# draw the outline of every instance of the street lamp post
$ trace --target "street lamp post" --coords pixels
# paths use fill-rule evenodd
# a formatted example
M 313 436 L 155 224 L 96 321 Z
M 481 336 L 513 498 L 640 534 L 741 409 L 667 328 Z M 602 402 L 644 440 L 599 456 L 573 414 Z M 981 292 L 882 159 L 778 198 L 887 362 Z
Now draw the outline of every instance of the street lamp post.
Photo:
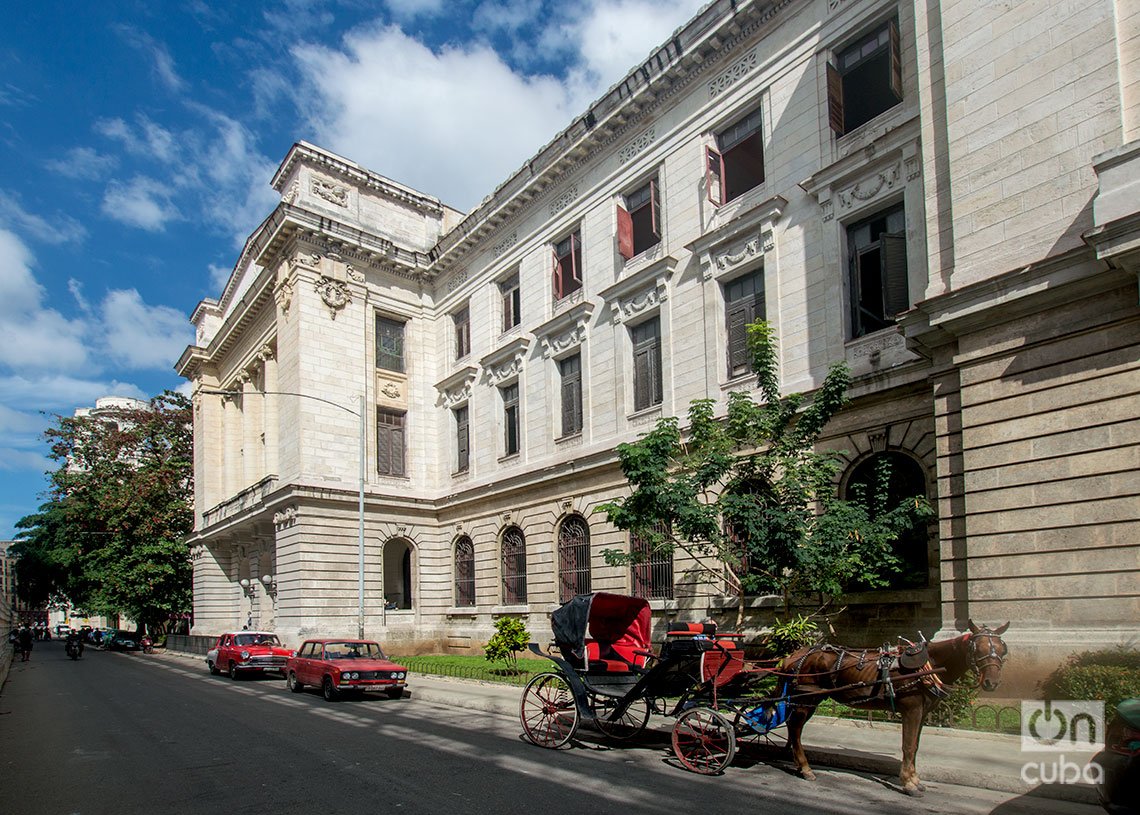
M 358 638 L 363 639 L 365 627 L 364 584 L 365 537 L 364 532 L 365 515 L 364 510 L 366 436 L 365 394 L 360 396 L 360 410 L 356 411 L 346 406 L 321 397 L 303 393 L 276 391 L 257 391 L 261 395 L 293 396 L 314 400 L 337 408 L 359 418 L 358 449 L 359 466 L 358 479 Z M 242 397 L 246 394 L 241 391 L 200 389 L 197 393 L 233 397 Z

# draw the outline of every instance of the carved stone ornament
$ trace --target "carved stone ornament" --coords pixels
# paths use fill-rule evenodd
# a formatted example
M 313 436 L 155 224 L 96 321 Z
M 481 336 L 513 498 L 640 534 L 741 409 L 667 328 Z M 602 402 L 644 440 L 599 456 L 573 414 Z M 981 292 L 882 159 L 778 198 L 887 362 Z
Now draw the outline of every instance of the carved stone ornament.
M 745 262 L 761 253 L 759 237 L 753 237 L 745 242 L 724 252 L 714 256 L 718 271 L 726 271 Z
M 294 180 L 282 197 L 282 202 L 286 204 L 293 204 L 298 198 L 300 191 L 300 184 L 298 180 Z
M 331 318 L 335 320 L 340 309 L 344 308 L 351 300 L 351 295 L 345 283 L 328 277 L 322 276 L 315 289 L 329 309 Z
M 283 316 L 288 317 L 294 293 L 294 284 L 288 279 L 282 279 L 275 288 L 274 294 L 275 300 Z
M 668 299 L 668 282 L 676 267 L 676 259 L 669 255 L 624 278 L 601 292 L 602 297 L 609 303 L 612 320 L 616 323 L 627 322 L 636 316 L 655 308 Z
M 401 396 L 401 392 L 394 382 L 387 382 L 381 389 L 381 393 L 390 399 L 396 399 Z
M 838 191 L 837 195 L 841 209 L 850 209 L 855 206 L 857 202 L 867 202 L 884 192 L 892 189 L 899 183 L 901 176 L 901 169 L 899 161 L 886 168 L 860 180 L 854 184 Z
M 530 337 L 515 337 L 507 343 L 479 360 L 486 380 L 493 385 L 498 386 L 513 378 L 518 377 L 521 372 L 526 354 L 530 344 Z
M 444 408 L 450 409 L 470 401 L 473 386 L 478 370 L 473 366 L 468 365 L 461 368 L 451 375 L 437 383 L 435 387 L 440 395 L 440 402 Z
M 543 356 L 547 358 L 556 357 L 583 343 L 587 334 L 587 328 L 594 306 L 590 301 L 581 301 L 535 329 L 534 333 L 541 345 Z
M 296 521 L 298 511 L 295 505 L 286 506 L 283 510 L 274 513 L 273 518 L 273 524 L 278 530 L 293 525 Z
M 349 279 L 357 283 L 363 284 L 365 282 L 365 278 L 364 274 L 351 265 L 346 265 L 346 274 Z
M 889 349 L 905 349 L 905 338 L 897 331 L 890 331 L 870 337 L 864 340 L 857 340 L 851 343 L 849 351 L 852 358 L 870 357 L 876 354 L 880 354 Z
M 518 237 L 516 230 L 505 237 L 493 246 L 492 251 L 493 257 L 497 258 L 517 243 Z
M 311 190 L 313 194 L 335 205 L 348 208 L 348 189 L 344 186 L 327 179 L 315 176 L 311 180 Z
M 572 185 L 550 203 L 550 215 L 553 216 L 567 207 L 578 197 L 578 190 L 577 185 Z
M 620 166 L 624 164 L 649 147 L 654 141 L 656 136 L 655 127 L 650 127 L 644 132 L 636 137 L 618 152 L 618 162 Z
M 755 69 L 759 63 L 755 48 L 738 59 L 726 70 L 708 81 L 708 90 L 709 98 L 714 98 L 724 92 L 737 83 Z
M 787 200 L 780 196 L 773 196 L 754 206 L 746 212 L 689 244 L 688 248 L 700 257 L 702 276 L 705 281 L 736 273 L 739 267 L 761 263 L 764 254 L 775 249 L 775 227 L 787 205 Z

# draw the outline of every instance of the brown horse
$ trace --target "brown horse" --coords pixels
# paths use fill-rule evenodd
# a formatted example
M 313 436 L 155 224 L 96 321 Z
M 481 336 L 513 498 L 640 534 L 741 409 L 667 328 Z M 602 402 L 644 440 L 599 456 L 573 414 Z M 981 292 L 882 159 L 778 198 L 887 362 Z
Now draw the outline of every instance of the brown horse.
M 893 709 L 902 716 L 902 757 L 900 779 L 904 793 L 919 796 L 924 789 L 916 772 L 915 759 L 926 714 L 945 694 L 940 685 L 955 682 L 972 668 L 978 673 L 980 686 L 987 691 L 994 691 L 1000 683 L 1002 665 L 1009 650 L 1001 638 L 1009 623 L 992 630 L 969 621 L 969 632 L 955 638 L 905 649 L 853 649 L 840 646 L 818 645 L 799 650 L 784 659 L 778 673 L 787 679 L 790 711 L 787 722 L 789 747 L 802 777 L 813 781 L 815 776 L 805 756 L 801 740 L 803 726 L 811 717 L 820 701 L 828 697 L 851 706 L 872 709 Z M 884 670 L 891 680 L 885 681 Z

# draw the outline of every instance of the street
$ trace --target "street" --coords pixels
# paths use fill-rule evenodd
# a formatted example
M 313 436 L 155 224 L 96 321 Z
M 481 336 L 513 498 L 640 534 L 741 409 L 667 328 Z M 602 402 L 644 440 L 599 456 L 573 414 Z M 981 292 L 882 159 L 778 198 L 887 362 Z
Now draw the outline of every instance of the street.
M 4 791 L 0 811 L 12 815 L 124 813 L 335 813 L 397 811 L 409 813 L 841 813 L 1063 813 L 1097 815 L 1094 807 L 932 783 L 923 799 L 908 799 L 879 779 L 853 772 L 818 769 L 819 781 L 813 784 L 792 775 L 786 767 L 750 761 L 747 750 L 722 777 L 701 777 L 678 768 L 663 733 L 652 733 L 636 745 L 613 747 L 587 731 L 576 748 L 548 752 L 524 741 L 516 718 L 434 705 L 415 698 L 415 676 L 408 681 L 413 696 L 393 702 L 382 697 L 326 703 L 314 689 L 295 696 L 276 676 L 238 680 L 209 676 L 202 660 L 160 655 L 106 653 L 89 648 L 77 663 L 67 659 L 61 642 L 37 643 L 30 663 L 15 662 L 0 699 L 0 762 Z

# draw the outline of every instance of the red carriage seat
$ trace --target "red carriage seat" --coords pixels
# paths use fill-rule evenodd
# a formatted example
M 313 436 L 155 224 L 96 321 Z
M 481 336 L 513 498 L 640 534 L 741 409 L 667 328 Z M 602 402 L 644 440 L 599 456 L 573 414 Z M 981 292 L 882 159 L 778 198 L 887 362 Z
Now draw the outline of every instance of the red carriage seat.
M 648 602 L 643 599 L 605 593 L 596 593 L 589 599 L 588 618 L 582 652 L 583 658 L 581 667 L 591 673 L 630 673 L 645 667 L 650 651 L 651 612 Z
M 667 637 L 679 638 L 690 637 L 710 640 L 712 644 L 702 655 L 701 666 L 701 675 L 704 681 L 713 681 L 717 688 L 726 685 L 741 672 L 744 666 L 743 650 L 739 643 L 744 635 L 731 633 L 718 634 L 716 623 L 711 621 L 702 623 L 684 622 L 674 622 L 669 625 Z

